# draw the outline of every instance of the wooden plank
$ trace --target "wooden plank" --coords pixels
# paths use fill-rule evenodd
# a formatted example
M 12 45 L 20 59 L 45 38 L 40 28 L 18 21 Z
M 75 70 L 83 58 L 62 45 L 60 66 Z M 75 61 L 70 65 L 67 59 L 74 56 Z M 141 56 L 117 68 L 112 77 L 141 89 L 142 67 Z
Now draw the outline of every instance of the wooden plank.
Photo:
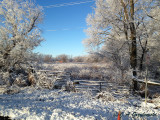
M 63 73 L 63 71 L 59 71 L 47 70 L 38 70 L 38 72 L 46 72 L 59 73 Z
M 108 83 L 105 81 L 99 81 L 87 80 L 74 80 L 74 82 L 89 82 L 93 83 L 91 82 L 103 83 Z
M 49 75 L 57 75 L 59 73 L 51 73 L 53 72 L 49 73 Z
M 49 77 L 56 77 L 56 75 L 48 74 L 46 75 Z
M 40 72 L 47 72 L 52 70 L 37 70 Z
M 151 81 L 147 81 L 147 84 L 153 85 L 157 85 L 160 86 L 160 83 Z M 135 81 L 143 83 L 145 83 L 145 81 L 144 80 L 136 79 L 138 80 L 133 80 Z
M 54 78 L 57 80 L 62 80 L 62 78 Z
M 105 81 L 99 81 L 87 80 L 74 80 L 74 82 L 95 82 L 100 83 L 98 82 L 108 83 Z
M 66 84 L 66 82 L 62 81 L 64 82 L 57 82 L 57 84 Z
M 108 87 L 106 86 L 101 86 L 97 85 L 99 86 L 94 85 L 96 86 L 91 85 L 89 86 L 85 85 L 83 86 L 76 86 L 74 87 L 81 88 L 94 88 L 101 89 L 99 88 L 106 89 Z
M 99 88 L 99 86 L 95 87 L 97 86 L 84 86 L 80 85 L 82 86 L 75 86 L 75 88 Z
M 89 88 L 84 89 L 80 88 L 76 88 L 76 90 L 85 91 L 87 90 L 92 91 L 99 91 L 99 89 L 87 89 Z
M 75 89 L 95 89 L 100 90 L 100 88 L 98 87 L 75 87 Z M 107 88 L 101 88 L 101 90 L 105 90 Z
M 60 77 L 71 77 L 68 75 L 60 75 Z
M 93 86 L 91 85 L 96 86 L 100 86 L 100 84 L 95 84 L 97 83 L 91 84 L 87 83 L 89 84 L 85 83 L 79 83 L 82 85 Z M 105 86 L 103 85 L 101 84 L 101 86 Z
M 101 86 L 99 85 L 101 84 L 95 84 L 85 83 L 82 83 L 78 84 L 73 84 L 76 86 Z M 108 86 L 106 85 L 101 85 L 102 86 Z

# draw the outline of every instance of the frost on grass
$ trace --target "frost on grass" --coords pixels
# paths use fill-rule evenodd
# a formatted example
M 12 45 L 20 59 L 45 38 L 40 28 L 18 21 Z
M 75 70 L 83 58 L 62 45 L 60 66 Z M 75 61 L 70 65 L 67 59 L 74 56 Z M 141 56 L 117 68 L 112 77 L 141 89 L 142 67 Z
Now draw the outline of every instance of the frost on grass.
M 117 119 L 118 111 L 120 110 L 122 114 L 122 116 L 121 114 L 123 120 L 134 119 L 152 119 L 156 120 L 160 119 L 160 109 L 154 109 L 153 104 L 151 103 L 146 106 L 144 106 L 142 100 L 137 98 L 133 96 L 126 98 L 127 102 L 123 101 L 122 101 L 116 97 L 114 97 L 114 102 L 112 99 L 110 102 L 111 95 L 107 93 L 103 93 L 103 96 L 105 96 L 109 98 L 106 100 L 98 99 L 90 94 L 86 93 L 81 93 L 65 92 L 61 90 L 56 90 L 40 89 L 38 90 L 34 88 L 28 87 L 24 88 L 21 88 L 20 92 L 16 94 L 13 95 L 3 94 L 0 95 L 0 115 L 3 116 L 9 116 L 13 119 L 34 119 L 42 120 L 46 119 L 57 120 L 69 120 L 73 119 L 82 120 L 93 120 L 97 119 L 100 120 L 104 120 Z

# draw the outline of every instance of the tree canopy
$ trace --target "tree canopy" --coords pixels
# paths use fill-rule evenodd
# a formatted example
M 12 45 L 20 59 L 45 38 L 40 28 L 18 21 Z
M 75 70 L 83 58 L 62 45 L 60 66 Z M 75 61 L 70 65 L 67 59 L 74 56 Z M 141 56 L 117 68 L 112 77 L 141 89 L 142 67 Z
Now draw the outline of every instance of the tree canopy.
M 141 71 L 143 68 L 145 59 L 144 58 L 145 55 L 149 50 L 151 54 L 151 59 L 153 60 L 155 56 L 159 57 L 160 55 L 158 51 L 158 46 L 160 42 L 160 17 L 158 13 L 160 12 L 160 2 L 157 0 L 96 0 L 96 6 L 94 9 L 94 13 L 88 15 L 87 19 L 88 27 L 86 31 L 88 37 L 83 41 L 85 45 L 90 53 L 98 54 L 102 56 L 107 57 L 115 64 L 117 68 L 123 71 L 130 68 L 133 70 L 133 76 L 137 76 L 136 70 L 139 68 Z
M 42 7 L 36 5 L 28 0 L 22 1 L 24 0 L 3 0 L 1 1 L 0 2 L 0 22 L 1 20 L 0 27 L 0 68 L 5 71 L 15 68 L 15 66 L 28 62 L 25 60 L 30 57 L 29 56 L 29 55 L 36 46 L 38 46 L 43 39 L 41 36 L 41 32 L 39 28 L 38 29 L 38 24 L 43 20 L 43 16 Z

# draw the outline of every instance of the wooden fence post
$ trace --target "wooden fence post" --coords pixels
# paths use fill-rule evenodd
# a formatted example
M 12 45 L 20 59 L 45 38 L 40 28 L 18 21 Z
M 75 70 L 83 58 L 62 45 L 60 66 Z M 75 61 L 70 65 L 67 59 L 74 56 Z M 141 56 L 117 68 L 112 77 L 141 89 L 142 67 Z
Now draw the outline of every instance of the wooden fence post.
M 102 86 L 100 81 L 100 93 L 102 90 Z

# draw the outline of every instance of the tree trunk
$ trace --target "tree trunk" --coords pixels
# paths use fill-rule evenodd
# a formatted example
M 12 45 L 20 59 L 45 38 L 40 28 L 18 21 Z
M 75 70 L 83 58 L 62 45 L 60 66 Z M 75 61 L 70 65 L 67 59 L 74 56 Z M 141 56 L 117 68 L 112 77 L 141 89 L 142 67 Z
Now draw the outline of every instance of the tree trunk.
M 130 0 L 130 8 L 131 22 L 129 23 L 130 27 L 131 37 L 130 35 L 131 41 L 132 45 L 131 43 L 130 59 L 130 63 L 131 67 L 133 70 L 133 76 L 136 77 L 137 75 L 136 69 L 137 67 L 137 48 L 136 35 L 136 31 L 134 23 L 134 0 Z M 137 81 L 135 80 L 133 80 L 133 85 L 134 89 L 133 87 L 134 90 L 138 90 L 138 88 Z
M 136 71 L 137 63 L 137 47 L 136 36 L 136 32 L 135 27 L 133 22 L 130 23 L 131 38 L 131 43 L 133 44 L 131 44 L 130 59 L 130 64 L 133 70 L 133 76 L 136 76 L 137 75 Z
M 139 39 L 142 50 L 142 54 L 140 60 L 139 70 L 142 71 L 143 69 L 143 63 L 145 54 L 147 51 L 147 44 L 148 42 L 146 38 L 145 44 L 144 48 L 141 42 L 141 39 L 140 41 Z M 147 37 L 149 37 L 148 34 Z
M 144 58 L 145 50 L 142 50 L 142 54 L 140 60 L 139 70 L 142 71 L 143 69 L 143 64 Z

